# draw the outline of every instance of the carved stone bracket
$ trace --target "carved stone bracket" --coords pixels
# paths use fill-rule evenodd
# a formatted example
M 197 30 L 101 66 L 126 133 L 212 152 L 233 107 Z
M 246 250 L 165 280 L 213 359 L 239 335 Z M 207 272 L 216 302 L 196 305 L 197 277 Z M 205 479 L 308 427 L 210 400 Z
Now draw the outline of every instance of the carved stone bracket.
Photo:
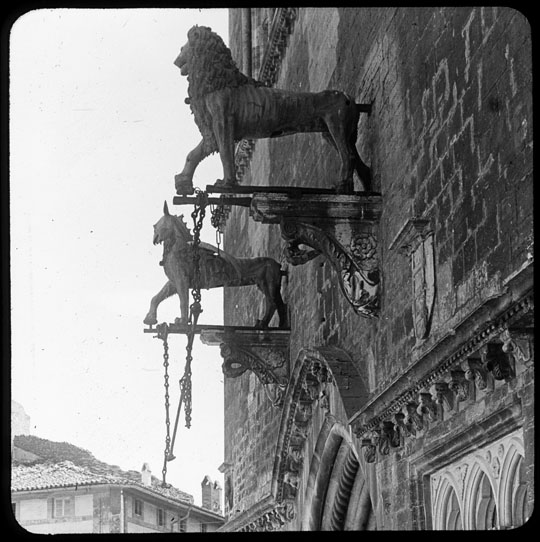
M 502 351 L 512 356 L 515 362 L 524 364 L 526 366 L 532 365 L 534 361 L 534 330 L 531 328 L 524 328 L 506 327 L 501 333 L 500 338 L 503 343 L 502 347 Z
M 335 271 L 337 281 L 343 294 L 357 314 L 368 317 L 378 317 L 380 278 L 379 265 L 377 224 L 380 214 L 381 199 L 378 194 L 367 194 L 361 193 L 350 195 L 324 194 L 295 194 L 293 188 L 289 194 L 257 193 L 252 198 L 250 213 L 255 220 L 265 223 L 280 224 L 282 237 L 287 243 L 284 253 L 287 261 L 293 265 L 302 265 L 321 254 Z
M 499 342 L 489 342 L 481 351 L 482 359 L 487 370 L 491 372 L 495 380 L 509 380 L 516 374 L 513 366 L 513 357 L 508 355 L 503 349 L 503 344 Z
M 248 370 L 253 371 L 263 385 L 272 403 L 276 406 L 281 406 L 283 402 L 283 395 L 288 383 L 289 375 L 289 347 L 290 331 L 281 329 L 220 331 L 211 329 L 201 331 L 201 341 L 208 345 L 219 345 L 221 355 L 223 359 L 222 369 L 225 376 L 231 378 L 239 377 Z

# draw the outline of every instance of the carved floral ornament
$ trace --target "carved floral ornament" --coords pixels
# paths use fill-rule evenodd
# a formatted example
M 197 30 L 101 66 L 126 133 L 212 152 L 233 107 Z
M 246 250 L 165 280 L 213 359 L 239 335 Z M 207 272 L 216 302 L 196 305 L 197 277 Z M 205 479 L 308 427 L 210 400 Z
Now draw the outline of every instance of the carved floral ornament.
M 385 411 L 371 419 L 360 416 L 352 422 L 353 431 L 360 440 L 365 460 L 370 463 L 389 454 L 392 449 L 402 448 L 408 439 L 414 439 L 429 430 L 430 426 L 454 414 L 462 402 L 475 399 L 478 393 L 484 394 L 493 392 L 496 381 L 510 381 L 515 377 L 517 368 L 525 369 L 534 362 L 534 341 L 532 328 L 515 327 L 508 325 L 493 323 L 476 335 L 456 353 L 420 380 L 410 389 L 404 393 Z M 524 313 L 533 312 L 532 294 L 520 302 L 518 308 Z M 497 468 L 496 461 L 493 468 Z
M 294 519 L 296 514 L 293 502 L 285 502 L 277 505 L 270 510 L 265 512 L 255 520 L 242 527 L 237 531 L 241 532 L 259 532 L 280 531 L 283 526 Z

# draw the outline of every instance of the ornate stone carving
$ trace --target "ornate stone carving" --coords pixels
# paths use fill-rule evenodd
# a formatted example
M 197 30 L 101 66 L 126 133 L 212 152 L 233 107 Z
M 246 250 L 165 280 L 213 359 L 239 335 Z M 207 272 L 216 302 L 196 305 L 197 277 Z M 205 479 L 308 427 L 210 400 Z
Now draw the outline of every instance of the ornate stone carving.
M 257 284 L 265 296 L 266 304 L 265 315 L 256 323 L 260 327 L 267 327 L 275 312 L 278 312 L 281 327 L 286 326 L 286 308 L 280 293 L 282 276 L 280 263 L 271 258 L 237 258 L 202 241 L 197 250 L 199 261 L 198 283 L 200 288 L 213 288 L 227 286 L 244 286 Z M 149 310 L 144 320 L 147 325 L 157 324 L 157 309 L 162 301 L 176 293 L 180 301 L 180 318 L 175 322 L 180 325 L 187 325 L 189 309 L 189 288 L 193 287 L 195 268 L 195 250 L 193 246 L 193 237 L 181 216 L 170 215 L 166 201 L 164 207 L 164 215 L 154 226 L 153 243 L 158 244 L 163 243 L 164 249 L 162 264 L 168 280 L 161 290 L 152 298 Z
M 376 456 L 376 447 L 371 438 L 363 438 L 361 441 L 361 447 L 364 454 L 364 458 L 367 463 L 374 463 Z
M 303 452 L 315 406 L 317 402 L 321 408 L 329 408 L 324 404 L 326 396 L 325 391 L 328 385 L 333 382 L 332 374 L 323 358 L 316 349 L 306 349 L 301 351 L 299 358 L 295 364 L 293 374 L 290 378 L 280 425 L 278 451 L 274 468 L 273 492 L 278 503 L 285 499 L 295 499 L 298 485 L 298 476 L 301 471 L 303 459 Z
M 418 404 L 415 402 L 409 402 L 405 405 L 405 409 L 407 413 L 407 424 L 412 426 L 415 432 L 424 430 L 424 424 L 423 417 L 422 413 L 418 411 Z
M 435 390 L 436 402 L 442 407 L 446 407 L 446 410 L 452 410 L 454 407 L 454 395 L 447 382 L 443 381 L 439 381 L 441 382 L 436 382 L 434 386 Z
M 340 91 L 326 90 L 319 92 L 296 92 L 269 88 L 263 83 L 241 73 L 232 59 L 230 51 L 219 36 L 205 26 L 195 26 L 189 30 L 187 43 L 183 46 L 175 62 L 183 75 L 188 76 L 188 102 L 202 136 L 201 142 L 189 153 L 183 171 L 174 179 L 177 193 L 193 193 L 192 179 L 196 168 L 201 161 L 213 152 L 219 152 L 223 168 L 224 178 L 221 184 L 231 186 L 237 182 L 234 154 L 234 142 L 244 139 L 255 139 L 279 137 L 295 133 L 320 132 L 329 141 L 339 154 L 342 162 L 336 189 L 344 193 L 353 191 L 353 172 L 356 172 L 365 190 L 371 190 L 371 175 L 369 167 L 362 161 L 356 148 L 357 129 L 360 113 L 368 110 L 366 105 L 356 104 L 353 98 Z
M 438 411 L 437 406 L 430 392 L 419 392 L 418 397 L 419 403 L 417 409 L 417 413 L 427 418 L 428 421 L 434 421 L 438 419 Z
M 271 193 L 258 193 L 253 196 L 250 209 L 251 216 L 257 221 L 265 223 L 280 224 L 282 237 L 287 243 L 284 252 L 287 261 L 293 265 L 302 265 L 321 254 L 332 267 L 341 291 L 356 313 L 368 317 L 378 316 L 380 276 L 377 249 L 377 222 L 380 215 L 380 196 L 372 194 L 343 195 L 302 193 L 299 188 L 298 194 L 293 191 L 289 194 Z
M 512 356 L 516 362 L 528 366 L 534 362 L 534 334 L 532 328 L 505 328 L 501 333 L 500 338 L 503 343 L 502 350 L 503 352 Z
M 220 346 L 220 351 L 223 361 L 222 369 L 225 376 L 231 378 L 237 378 L 249 370 L 255 373 L 261 383 L 264 387 L 273 405 L 281 406 L 283 402 L 283 395 L 288 384 L 289 372 L 289 342 L 290 332 L 286 330 L 270 329 L 264 331 L 236 330 L 232 329 L 225 331 L 208 329 L 201 332 L 201 340 L 204 344 Z
M 424 438 L 429 437 L 429 426 L 425 421 L 433 421 L 434 416 L 439 408 L 429 393 L 421 390 L 433 389 L 437 400 L 450 406 L 451 400 L 455 409 L 459 401 L 476 399 L 475 388 L 483 390 L 483 394 L 490 393 L 494 388 L 495 375 L 502 379 L 511 379 L 516 375 L 511 362 L 518 363 L 517 359 L 522 359 L 524 364 L 532 363 L 534 345 L 531 334 L 534 324 L 532 312 L 534 308 L 533 294 L 525 284 L 523 288 L 524 293 L 518 301 L 512 299 L 496 317 L 480 327 L 447 358 L 429 369 L 416 380 L 407 375 L 408 382 L 414 382 L 392 398 L 391 401 L 380 400 L 382 407 L 376 415 L 373 405 L 356 413 L 349 422 L 355 434 L 366 446 L 372 442 L 372 431 L 380 431 L 381 422 L 393 419 L 396 427 L 402 437 L 401 446 L 406 438 L 416 437 L 419 431 L 423 432 Z M 521 352 L 515 353 L 516 343 Z M 519 346 L 518 340 L 523 340 L 523 345 Z
M 481 360 L 482 359 L 470 357 L 466 362 L 467 368 L 465 372 L 465 378 L 470 381 L 475 383 L 476 387 L 480 390 L 486 389 L 488 382 L 488 372 Z
M 510 380 L 515 374 L 509 355 L 503 351 L 503 343 L 489 342 L 481 351 L 482 359 L 487 370 L 491 372 L 495 380 Z
M 416 430 L 413 423 L 409 420 L 403 412 L 399 412 L 394 415 L 394 418 L 396 425 L 399 429 L 400 433 L 402 437 L 414 437 L 416 434 Z
M 260 515 L 257 519 L 238 529 L 238 532 L 265 532 L 278 531 L 282 530 L 283 526 L 294 519 L 296 515 L 294 504 L 291 502 L 286 501 L 277 505 Z
M 449 385 L 450 390 L 455 394 L 455 399 L 459 402 L 467 400 L 471 396 L 470 392 L 469 383 L 465 377 L 465 372 L 461 368 L 457 368 L 450 371 L 450 377 L 451 379 Z

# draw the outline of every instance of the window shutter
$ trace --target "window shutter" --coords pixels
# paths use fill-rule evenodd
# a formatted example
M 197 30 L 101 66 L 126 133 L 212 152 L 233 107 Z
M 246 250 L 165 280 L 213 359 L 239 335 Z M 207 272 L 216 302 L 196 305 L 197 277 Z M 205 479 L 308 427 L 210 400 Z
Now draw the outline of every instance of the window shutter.
M 74 515 L 74 499 L 72 498 L 68 498 L 64 500 L 64 516 L 68 516 L 70 517 Z
M 48 498 L 47 501 L 47 518 L 50 519 L 54 517 L 53 515 L 54 505 L 54 499 L 52 498 Z

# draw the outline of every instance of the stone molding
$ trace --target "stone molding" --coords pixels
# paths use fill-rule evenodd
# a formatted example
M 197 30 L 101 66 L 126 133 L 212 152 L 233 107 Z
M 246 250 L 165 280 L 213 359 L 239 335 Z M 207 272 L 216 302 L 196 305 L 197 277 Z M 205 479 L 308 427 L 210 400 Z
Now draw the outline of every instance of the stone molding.
M 532 364 L 534 348 L 533 327 L 516 327 L 515 322 L 531 319 L 534 309 L 534 294 L 530 291 L 498 317 L 493 319 L 480 328 L 452 354 L 428 372 L 374 416 L 369 416 L 367 412 L 357 413 L 350 421 L 353 431 L 360 439 L 366 462 L 374 462 L 377 458 L 388 454 L 390 449 L 402 446 L 406 438 L 415 438 L 417 433 L 429 429 L 429 424 L 440 419 L 445 411 L 454 411 L 458 402 L 474 397 L 475 388 L 489 394 L 494 388 L 494 380 L 510 380 L 515 377 L 515 363 Z
M 328 413 L 329 409 L 327 385 L 333 382 L 332 374 L 323 355 L 316 348 L 301 350 L 295 363 L 285 398 L 281 419 L 273 473 L 272 492 L 278 503 L 287 500 L 295 500 L 304 459 L 303 450 L 308 434 L 308 430 L 314 408 L 316 403 Z

